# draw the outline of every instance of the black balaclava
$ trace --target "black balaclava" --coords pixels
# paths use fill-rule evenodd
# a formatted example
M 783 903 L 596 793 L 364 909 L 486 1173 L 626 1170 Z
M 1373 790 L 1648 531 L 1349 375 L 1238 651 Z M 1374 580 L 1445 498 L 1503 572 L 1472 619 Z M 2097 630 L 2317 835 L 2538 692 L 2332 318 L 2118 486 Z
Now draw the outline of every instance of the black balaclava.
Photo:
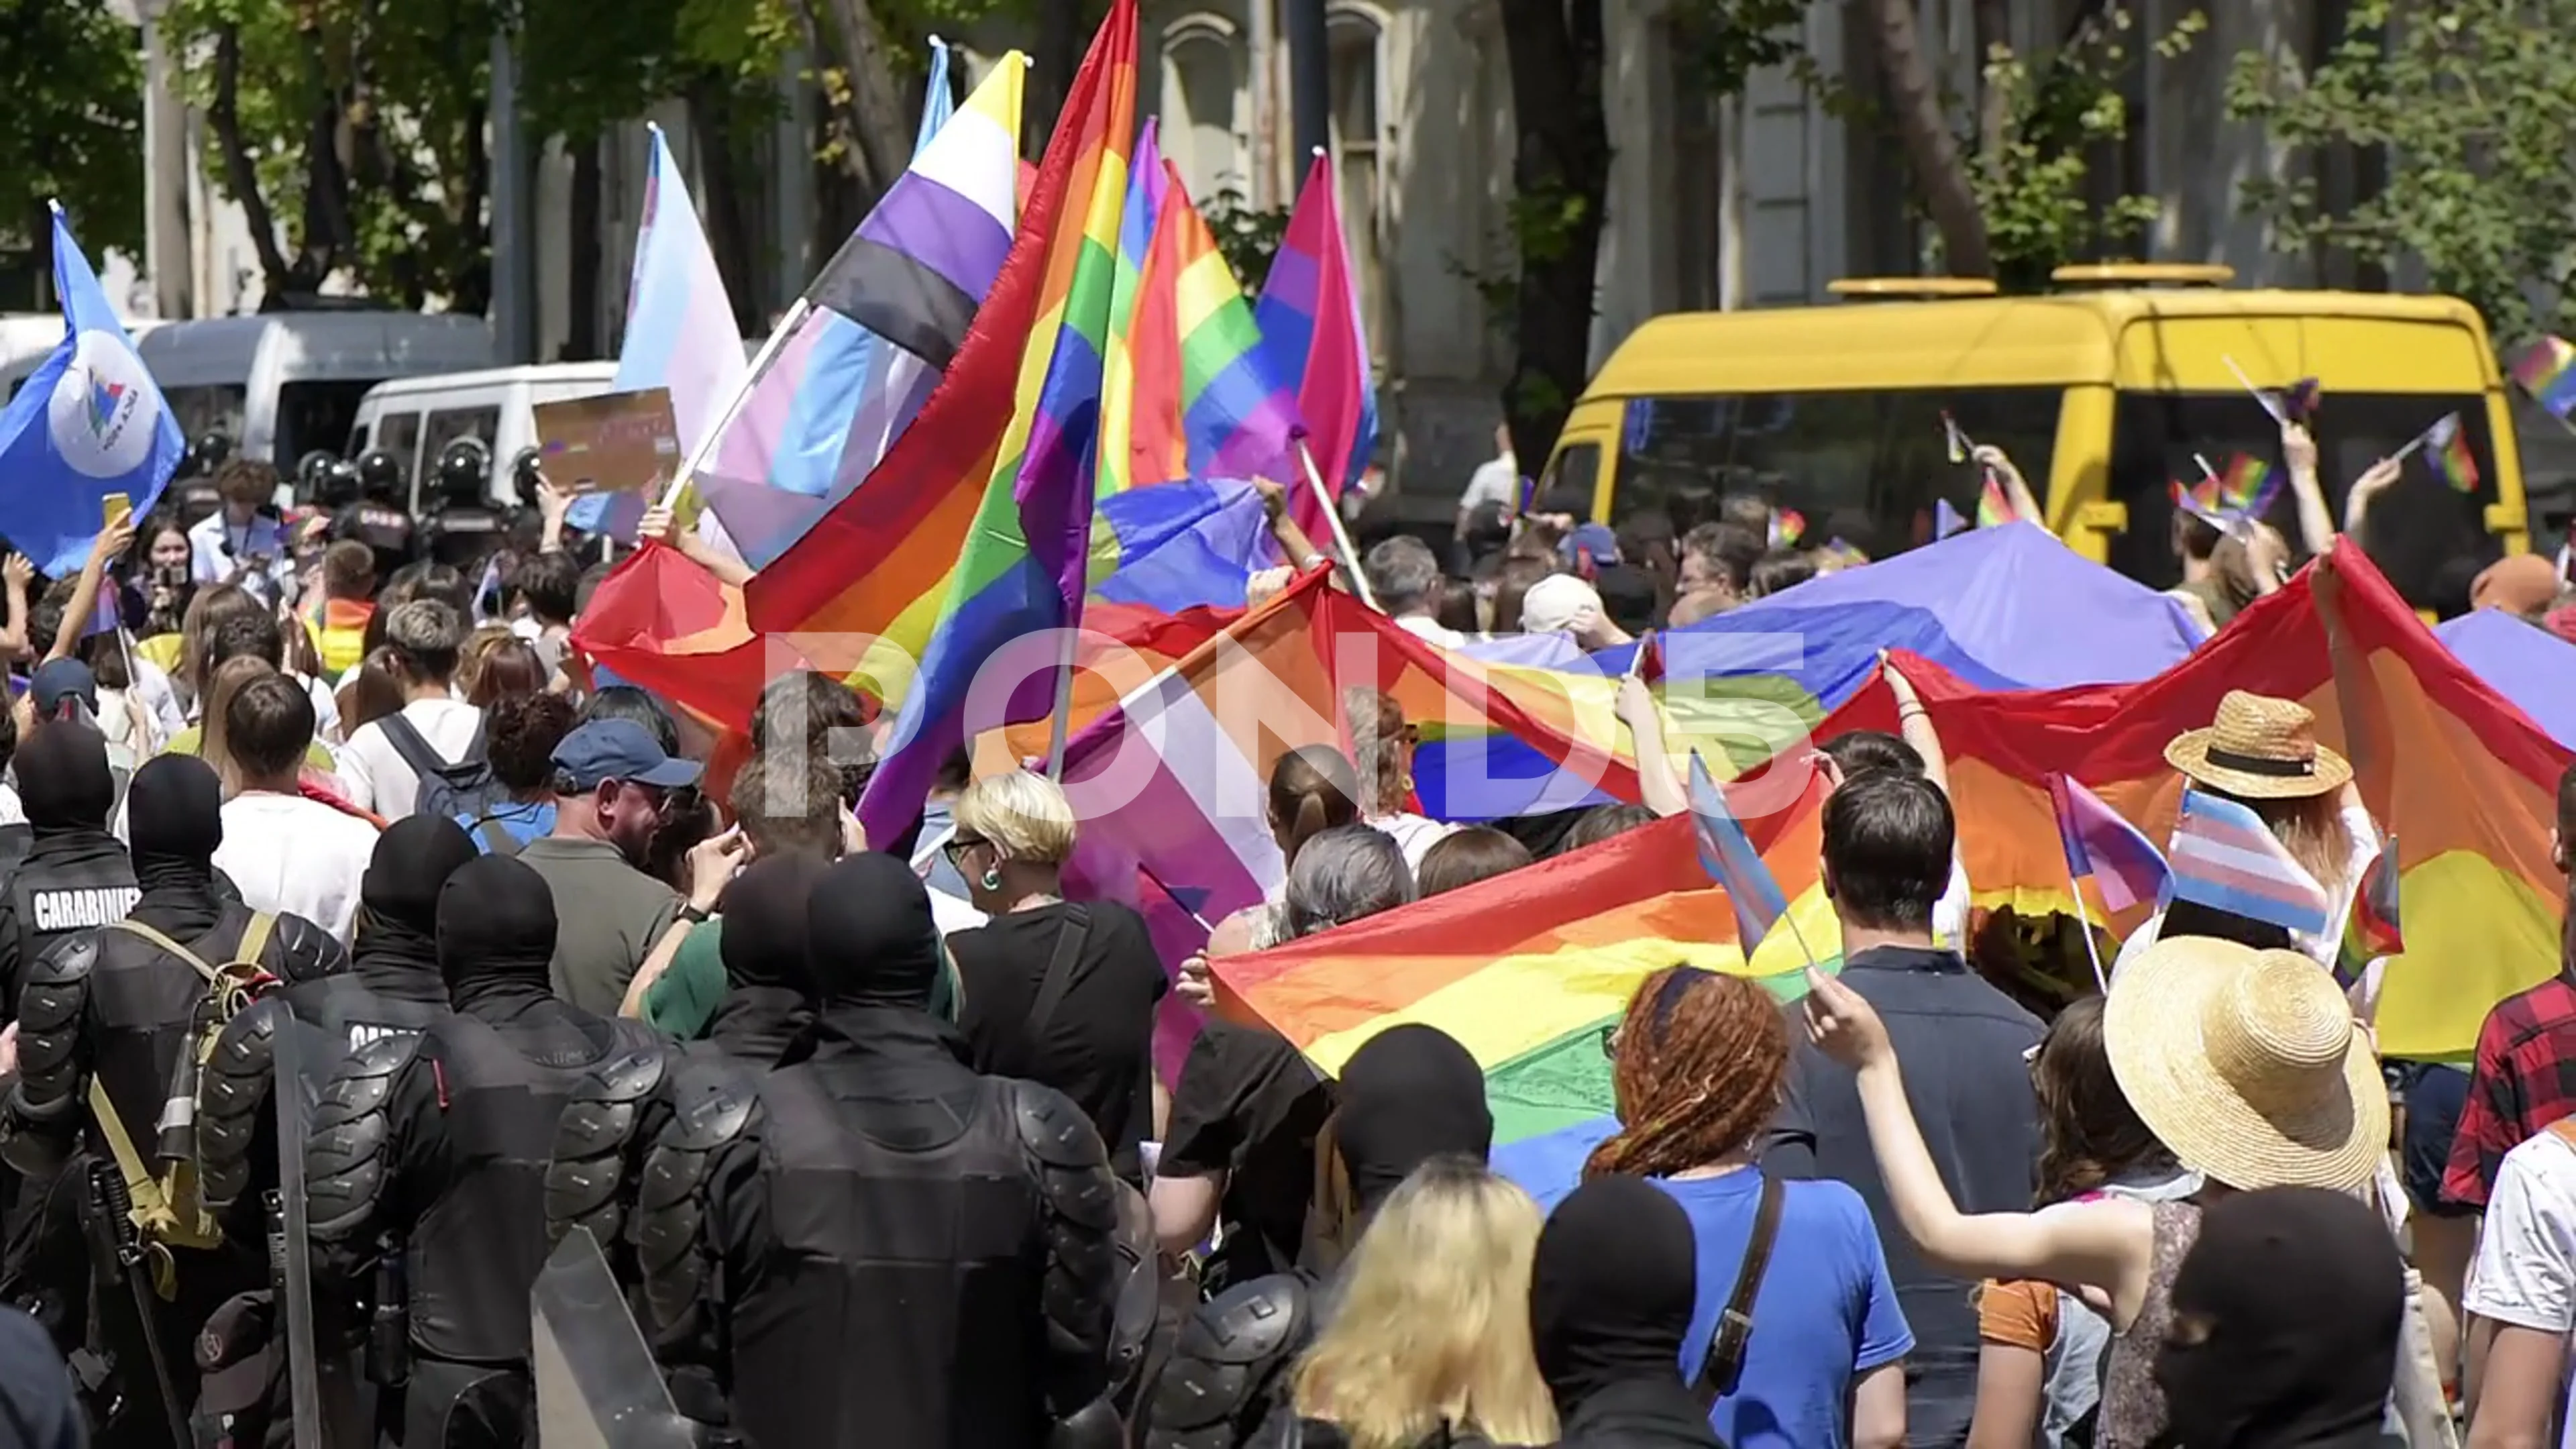
M 362 879 L 352 964 L 361 974 L 381 969 L 438 976 L 437 935 L 438 904 L 445 881 L 479 854 L 470 836 L 453 820 L 442 816 L 412 815 L 390 825 L 379 837 Z
M 1682 1388 L 1679 1368 L 1695 1305 L 1696 1250 L 1691 1220 L 1674 1199 L 1642 1178 L 1612 1175 L 1586 1182 L 1551 1212 L 1536 1246 L 1530 1288 L 1531 1327 L 1538 1365 L 1563 1418 L 1602 1389 L 1633 1381 Z
M 1481 1068 L 1461 1043 L 1433 1026 L 1408 1022 L 1367 1039 L 1348 1059 L 1339 1078 L 1340 1104 L 1334 1130 L 1339 1155 L 1360 1209 L 1372 1210 L 1419 1165 L 1435 1156 L 1460 1155 L 1483 1161 L 1490 1151 L 1493 1127 Z
M 221 784 L 214 770 L 198 757 L 164 754 L 145 763 L 132 777 L 127 794 L 128 843 L 137 883 L 146 894 L 202 894 L 210 901 L 214 893 L 213 854 L 222 842 Z
M 541 994 L 549 991 L 551 958 L 558 933 L 555 906 L 547 881 L 527 865 L 508 857 L 480 856 L 457 869 L 440 888 L 436 914 L 438 965 L 452 1000 L 461 1010 L 469 998 L 484 990 L 529 987 Z
M 728 885 L 722 898 L 719 949 L 728 989 L 709 1026 L 709 1036 L 728 1052 L 749 1060 L 777 1061 L 811 1015 L 814 982 L 809 956 L 808 902 L 827 867 L 812 857 L 790 855 L 758 860 Z
M 2385 1221 L 2374 1208 L 2349 1195 L 2318 1188 L 2276 1188 L 2220 1198 L 2203 1210 L 2197 1241 L 2180 1264 L 2170 1294 L 2174 1323 L 2157 1356 L 2153 1375 L 2166 1396 L 2170 1436 L 2193 1449 L 2338 1449 L 2377 1444 L 2397 1363 L 2405 1296 L 2404 1267 Z
M 819 1004 L 826 1008 L 840 1006 L 885 1007 L 924 1012 L 942 968 L 940 938 L 925 887 L 906 862 L 885 853 L 867 852 L 842 859 L 822 874 L 809 893 L 807 912 L 809 951 Z
M 103 736 L 93 727 L 76 722 L 60 721 L 40 724 L 14 755 L 20 800 L 33 835 L 38 837 L 72 831 L 104 832 L 115 803 L 115 787 Z

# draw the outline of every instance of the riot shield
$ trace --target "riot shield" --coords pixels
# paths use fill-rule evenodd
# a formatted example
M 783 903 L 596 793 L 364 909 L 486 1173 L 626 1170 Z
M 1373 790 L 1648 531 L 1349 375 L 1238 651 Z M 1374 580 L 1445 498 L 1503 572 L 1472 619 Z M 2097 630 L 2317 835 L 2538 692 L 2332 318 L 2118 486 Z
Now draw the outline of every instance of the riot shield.
M 575 1226 L 555 1247 L 532 1290 L 532 1370 L 536 1402 L 537 1444 L 543 1449 L 685 1449 L 695 1441 L 687 1423 L 676 1411 L 650 1350 L 589 1230 Z
M 318 1094 L 309 1078 L 319 1064 L 305 1026 L 280 1004 L 281 1016 L 273 1037 L 271 1098 L 276 1117 L 279 1166 L 277 1205 L 272 1221 L 272 1273 L 282 1306 L 294 1446 L 298 1449 L 320 1449 L 324 1444 L 321 1386 L 310 1279 L 311 1252 L 303 1155 Z

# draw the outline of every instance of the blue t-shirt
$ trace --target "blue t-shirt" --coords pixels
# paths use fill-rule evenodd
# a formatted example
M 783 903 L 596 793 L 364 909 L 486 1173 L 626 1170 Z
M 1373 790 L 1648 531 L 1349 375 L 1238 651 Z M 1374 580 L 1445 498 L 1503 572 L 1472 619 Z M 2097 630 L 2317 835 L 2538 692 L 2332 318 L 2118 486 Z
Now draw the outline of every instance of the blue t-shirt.
M 1857 1376 L 1905 1357 L 1915 1343 L 1894 1289 L 1875 1226 L 1859 1195 L 1843 1183 L 1827 1181 L 1786 1181 L 1775 1245 L 1753 1311 L 1753 1327 L 1737 1389 L 1714 1405 L 1710 1420 L 1722 1442 L 1736 1449 L 1836 1449 L 1851 1442 L 1845 1404 Z M 1697 1290 L 1692 1329 L 1684 1348 L 1683 1376 L 1695 1381 L 1744 1260 L 1762 1184 L 1758 1171 L 1743 1170 L 1708 1179 L 1657 1180 L 1657 1184 L 1681 1203 L 1692 1222 L 1697 1249 Z
M 483 821 L 488 820 L 489 828 L 503 832 L 521 846 L 550 835 L 556 820 L 557 808 L 553 801 L 505 804 L 483 817 L 461 814 L 454 818 L 473 840 L 478 852 L 491 854 L 491 846 L 484 834 Z

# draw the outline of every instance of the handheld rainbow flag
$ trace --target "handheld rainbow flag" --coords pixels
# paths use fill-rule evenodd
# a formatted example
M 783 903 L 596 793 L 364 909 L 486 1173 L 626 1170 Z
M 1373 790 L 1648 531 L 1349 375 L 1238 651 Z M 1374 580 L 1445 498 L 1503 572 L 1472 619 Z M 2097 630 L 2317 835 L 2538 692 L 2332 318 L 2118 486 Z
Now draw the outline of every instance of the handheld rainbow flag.
M 2223 531 L 2228 528 L 2230 521 L 2220 497 L 2220 486 L 2216 478 L 2205 476 L 2199 483 L 2188 485 L 2179 480 L 2169 480 L 2170 499 L 2176 510 L 2190 515 Z
M 2527 347 L 2512 367 L 2512 377 L 2546 410 L 2563 420 L 2576 410 L 2576 348 L 2555 335 L 2545 335 Z
M 1160 477 L 1137 479 L 1130 474 L 1129 459 L 1135 407 L 1136 371 L 1131 331 L 1144 269 L 1166 196 L 1166 176 L 1159 149 L 1158 118 L 1147 117 L 1140 134 L 1124 203 L 1110 308 L 1110 331 L 1104 361 L 1097 489 L 1101 497 L 1113 496 L 1137 482 L 1168 481 Z
M 2297 862 L 2250 807 L 2203 791 L 2185 790 L 2170 847 L 2171 897 L 2304 933 L 2324 932 L 2330 920 L 2329 898 L 2313 876 Z
M 1740 944 L 1748 957 L 1789 909 L 1787 898 L 1736 819 L 1697 752 L 1690 756 L 1690 797 L 1698 859 L 1711 880 L 1725 889 L 1737 917 Z
M 2217 488 L 2223 510 L 2259 520 L 2269 508 L 2278 491 L 2280 480 L 2267 462 L 2247 454 L 2232 454 Z
M 2106 906 L 2115 913 L 2161 899 L 2171 878 L 2171 869 L 2146 836 L 2079 782 L 2061 772 L 2049 772 L 2046 780 L 2071 882 L 2093 878 Z
M 2481 475 L 2459 413 L 2452 412 L 2437 420 L 2425 433 L 2422 440 L 2430 464 L 2436 474 L 2457 493 L 2474 493 L 2480 485 Z
M 2000 480 L 1992 471 L 1988 469 L 1981 488 L 1976 515 L 1976 525 L 1981 528 L 2017 521 L 2018 517 Z
M 1802 538 L 1806 527 L 1806 521 L 1801 513 L 1792 509 L 1778 509 L 1773 512 L 1768 529 L 1769 543 L 1772 547 L 1794 546 Z
M 2400 921 L 2399 859 L 2396 836 L 2390 834 L 2367 868 L 2353 901 L 2339 955 L 2337 974 L 2348 982 L 2357 978 L 2373 959 L 2403 953 L 2404 945 Z
M 1299 425 L 1298 400 L 1277 372 L 1240 284 L 1174 167 L 1164 161 L 1163 202 L 1144 266 L 1126 344 L 1135 369 L 1129 486 L 1205 477 L 1265 477 L 1302 485 L 1302 466 L 1292 452 L 1292 432 Z M 1311 497 L 1311 488 L 1293 487 L 1290 498 Z

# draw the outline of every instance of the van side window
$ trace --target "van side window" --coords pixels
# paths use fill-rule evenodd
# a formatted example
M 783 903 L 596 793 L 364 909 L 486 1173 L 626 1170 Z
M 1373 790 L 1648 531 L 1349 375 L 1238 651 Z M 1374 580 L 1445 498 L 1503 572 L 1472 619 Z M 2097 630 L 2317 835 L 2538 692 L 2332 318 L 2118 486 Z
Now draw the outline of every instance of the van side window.
M 494 444 L 499 429 L 500 411 L 498 406 L 433 411 L 427 414 L 422 425 L 421 466 L 423 470 L 434 469 L 441 454 L 448 444 L 461 437 L 473 436 L 489 446 Z
M 374 447 L 388 451 L 400 462 L 406 479 L 418 476 L 418 445 L 421 432 L 421 413 L 407 410 L 382 414 L 376 422 Z
M 1611 523 L 1660 509 L 1677 535 L 1716 517 L 1719 501 L 1731 494 L 1755 495 L 1804 515 L 1807 540 L 1818 545 L 1838 536 L 1876 559 L 1930 541 L 1939 502 L 1947 502 L 1966 519 L 1975 515 L 1981 480 L 1974 465 L 1949 460 L 1942 418 L 1945 411 L 1972 440 L 2004 449 L 2043 498 L 2050 477 L 2063 391 L 2053 387 L 1788 393 L 1632 398 L 1625 405 Z

